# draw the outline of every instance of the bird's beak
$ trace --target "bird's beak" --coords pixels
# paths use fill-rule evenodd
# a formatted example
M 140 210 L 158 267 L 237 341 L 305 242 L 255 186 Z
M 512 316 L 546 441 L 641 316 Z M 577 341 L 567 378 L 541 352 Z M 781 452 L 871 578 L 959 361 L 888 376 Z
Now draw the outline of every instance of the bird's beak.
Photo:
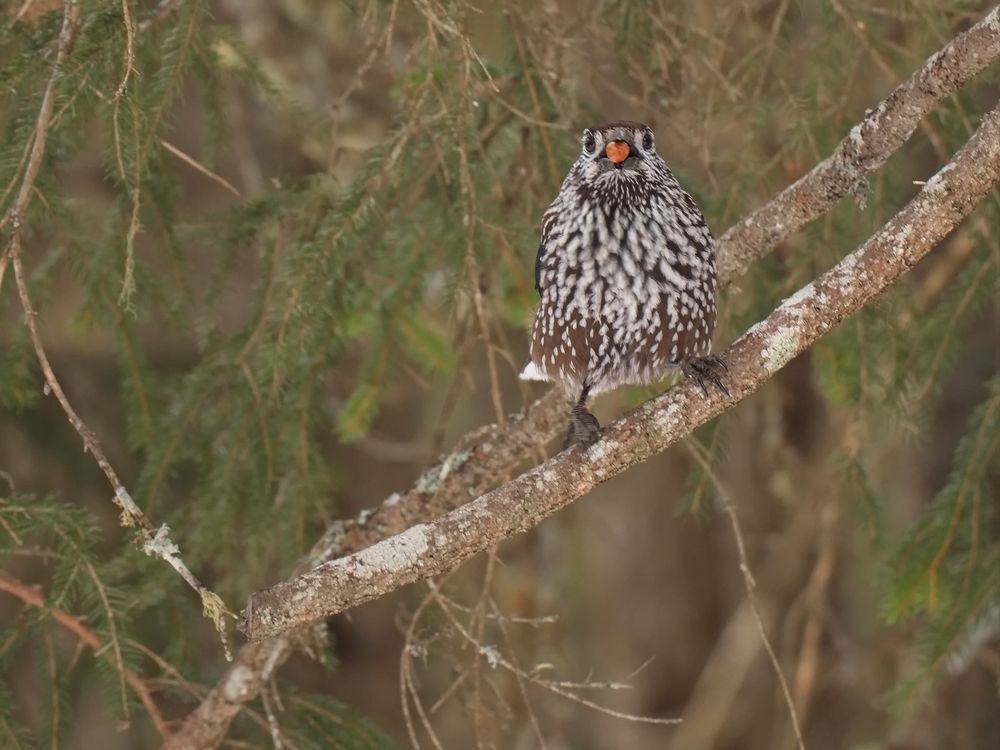
M 630 148 L 627 142 L 619 140 L 611 141 L 606 145 L 605 152 L 608 159 L 616 165 L 622 164 L 630 155 Z

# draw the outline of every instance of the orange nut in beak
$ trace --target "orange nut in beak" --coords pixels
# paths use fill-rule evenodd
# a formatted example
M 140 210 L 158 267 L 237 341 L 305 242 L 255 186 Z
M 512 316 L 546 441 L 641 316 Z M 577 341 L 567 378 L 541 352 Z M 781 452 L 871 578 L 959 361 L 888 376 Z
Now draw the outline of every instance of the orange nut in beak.
M 612 141 L 607 144 L 605 151 L 608 158 L 615 164 L 619 164 L 629 157 L 630 153 L 629 145 L 623 141 Z

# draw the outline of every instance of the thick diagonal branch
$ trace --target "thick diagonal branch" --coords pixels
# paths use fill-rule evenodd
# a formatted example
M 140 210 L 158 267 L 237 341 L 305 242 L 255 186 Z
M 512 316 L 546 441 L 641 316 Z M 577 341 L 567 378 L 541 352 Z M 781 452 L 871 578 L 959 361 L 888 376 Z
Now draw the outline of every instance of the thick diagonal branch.
M 1000 58 L 1000 5 L 984 18 L 925 61 L 924 65 L 857 124 L 831 155 L 794 184 L 724 233 L 718 242 L 719 280 L 722 287 L 744 274 L 752 261 L 765 255 L 805 225 L 823 215 L 867 175 L 883 164 L 912 134 L 917 123 L 942 99 L 958 90 L 982 70 Z M 449 456 L 426 473 L 408 492 L 391 496 L 386 502 L 357 518 L 336 522 L 315 546 L 307 562 L 314 565 L 337 556 L 349 554 L 467 502 L 469 491 L 483 492 L 515 468 L 533 446 L 546 443 L 564 428 L 566 398 L 555 388 L 524 411 L 511 416 L 505 424 L 488 426 L 467 435 Z
M 736 342 L 725 356 L 731 367 L 727 381 L 732 400 L 713 392 L 703 394 L 690 380 L 652 399 L 610 426 L 602 440 L 588 450 L 570 450 L 433 522 L 418 525 L 353 555 L 324 563 L 313 570 L 251 596 L 241 618 L 241 629 L 255 641 L 352 608 L 410 583 L 450 570 L 474 555 L 532 527 L 597 486 L 668 447 L 753 392 L 792 359 L 889 286 L 912 267 L 966 217 L 1000 178 L 1000 106 L 996 107 L 951 162 L 929 180 L 919 194 L 883 228 L 840 263 L 795 294 Z

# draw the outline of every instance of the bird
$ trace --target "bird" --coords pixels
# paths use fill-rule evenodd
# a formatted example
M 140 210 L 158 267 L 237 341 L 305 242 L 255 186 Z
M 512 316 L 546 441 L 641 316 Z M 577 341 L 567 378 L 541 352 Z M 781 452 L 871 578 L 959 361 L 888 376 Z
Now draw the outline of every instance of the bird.
M 722 358 L 710 353 L 716 320 L 716 277 L 715 240 L 698 205 L 682 187 L 657 150 L 653 129 L 644 123 L 622 120 L 582 130 L 581 152 L 569 170 L 555 199 L 543 214 L 534 274 L 540 300 L 531 326 L 530 359 L 519 376 L 525 380 L 555 381 L 577 400 L 571 411 L 564 447 L 593 445 L 601 436 L 601 425 L 587 407 L 589 397 L 628 384 L 649 384 L 678 369 L 708 393 L 707 384 L 730 396 L 721 376 L 729 369 Z

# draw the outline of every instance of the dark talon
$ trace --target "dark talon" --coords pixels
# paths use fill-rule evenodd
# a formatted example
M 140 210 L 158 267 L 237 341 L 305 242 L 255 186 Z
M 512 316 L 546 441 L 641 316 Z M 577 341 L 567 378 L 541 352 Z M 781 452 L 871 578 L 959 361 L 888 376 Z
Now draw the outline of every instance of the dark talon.
M 728 373 L 728 367 L 722 358 L 715 355 L 711 355 L 706 357 L 685 359 L 680 365 L 683 373 L 698 384 L 703 393 L 707 395 L 706 381 L 710 382 L 727 397 L 731 397 L 730 393 L 723 382 L 717 369 L 720 367 Z
M 595 416 L 586 409 L 586 402 L 590 392 L 590 385 L 585 385 L 577 402 L 571 410 L 567 434 L 563 446 L 563 451 L 575 445 L 587 447 L 597 442 L 601 435 L 601 427 Z
M 567 433 L 563 447 L 564 451 L 576 444 L 586 448 L 594 444 L 601 437 L 601 427 L 595 416 L 586 409 L 582 404 L 578 404 L 572 409 Z

